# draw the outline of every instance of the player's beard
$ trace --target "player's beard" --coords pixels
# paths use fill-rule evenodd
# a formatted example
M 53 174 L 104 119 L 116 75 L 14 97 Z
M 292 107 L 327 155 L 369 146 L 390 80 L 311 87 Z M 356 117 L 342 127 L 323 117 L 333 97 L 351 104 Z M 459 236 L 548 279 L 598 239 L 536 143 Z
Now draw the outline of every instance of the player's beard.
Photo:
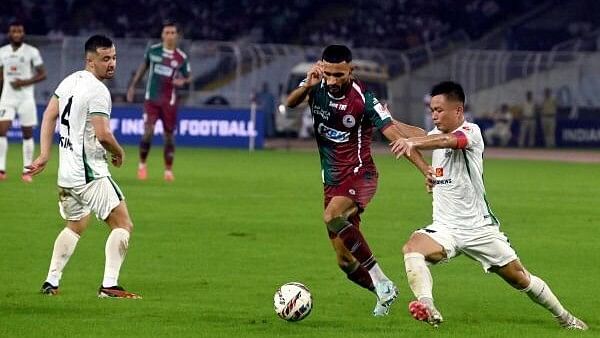
M 349 84 L 345 84 L 341 85 L 327 85 L 327 90 L 331 95 L 335 97 L 339 97 L 343 95 L 345 92 L 348 85 Z

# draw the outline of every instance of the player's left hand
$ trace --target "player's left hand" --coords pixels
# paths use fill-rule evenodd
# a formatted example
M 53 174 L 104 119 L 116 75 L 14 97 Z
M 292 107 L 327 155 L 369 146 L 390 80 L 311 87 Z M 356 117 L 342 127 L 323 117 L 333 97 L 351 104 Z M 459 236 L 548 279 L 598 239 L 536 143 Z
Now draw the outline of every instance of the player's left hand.
M 173 80 L 173 85 L 176 87 L 180 88 L 184 86 L 186 82 L 186 79 L 184 78 L 176 78 L 174 79 Z
M 24 80 L 18 79 L 13 80 L 15 81 L 10 82 L 11 86 L 15 89 L 18 89 L 26 85 L 26 82 Z

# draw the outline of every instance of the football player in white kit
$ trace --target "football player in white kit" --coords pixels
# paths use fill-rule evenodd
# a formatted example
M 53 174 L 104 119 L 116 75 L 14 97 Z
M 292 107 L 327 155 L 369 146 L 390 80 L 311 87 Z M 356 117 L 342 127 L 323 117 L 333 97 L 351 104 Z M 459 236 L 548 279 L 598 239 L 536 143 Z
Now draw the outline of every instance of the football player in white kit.
M 8 34 L 9 44 L 0 48 L 0 80 L 2 91 L 0 98 L 0 181 L 6 179 L 7 133 L 13 119 L 17 114 L 22 128 L 23 148 L 23 168 L 32 163 L 35 145 L 33 137 L 33 129 L 37 124 L 37 111 L 34 96 L 34 84 L 46 79 L 46 73 L 41 56 L 37 48 L 23 42 L 25 34 L 24 25 L 19 22 L 12 22 L 9 26 Z M 24 168 L 21 176 L 24 182 L 31 182 L 32 178 Z
M 520 261 L 505 235 L 499 229 L 500 223 L 489 207 L 483 181 L 483 158 L 484 144 L 480 129 L 476 124 L 466 122 L 464 118 L 465 95 L 461 86 L 453 82 L 442 82 L 432 88 L 430 107 L 435 128 L 426 136 L 399 140 L 393 143 L 392 150 L 398 157 L 416 150 L 432 150 L 432 172 L 436 179 L 429 184 L 433 186 L 433 223 L 422 229 L 415 231 L 403 248 L 406 273 L 409 285 L 417 300 L 410 303 L 409 310 L 415 319 L 425 321 L 436 327 L 444 320 L 434 304 L 432 293 L 433 282 L 428 265 L 446 261 L 460 254 L 464 254 L 480 262 L 486 272 L 495 272 L 512 286 L 528 295 L 531 299 L 551 312 L 563 328 L 586 331 L 587 325 L 564 308 L 548 286 L 543 280 L 527 271 Z
M 37 174 L 44 169 L 49 159 L 57 118 L 60 125 L 58 185 L 59 189 L 59 210 L 61 215 L 67 222 L 66 226 L 59 234 L 55 242 L 47 278 L 40 289 L 43 294 L 56 295 L 63 270 L 74 251 L 80 236 L 87 227 L 91 212 L 95 213 L 98 218 L 104 220 L 110 229 L 105 248 L 105 263 L 104 278 L 98 292 L 98 297 L 133 298 L 140 298 L 139 295 L 126 291 L 118 284 L 118 276 L 127 251 L 129 239 L 133 226 L 122 192 L 112 178 L 108 168 L 108 156 L 114 166 L 121 167 L 125 153 L 112 133 L 110 128 L 111 98 L 108 88 L 101 81 L 113 78 L 116 66 L 116 50 L 111 40 L 105 36 L 95 35 L 88 39 L 85 45 L 85 70 L 75 72 L 67 77 L 59 84 L 44 113 L 40 138 L 40 155 L 29 167 L 31 174 Z

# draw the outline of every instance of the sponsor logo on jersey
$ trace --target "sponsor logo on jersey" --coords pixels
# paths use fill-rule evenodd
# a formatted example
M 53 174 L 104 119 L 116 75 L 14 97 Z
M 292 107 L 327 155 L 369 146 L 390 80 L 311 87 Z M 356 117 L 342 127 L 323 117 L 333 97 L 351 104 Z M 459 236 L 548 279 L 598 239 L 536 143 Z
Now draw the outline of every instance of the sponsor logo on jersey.
M 160 64 L 156 64 L 154 68 L 154 73 L 160 75 L 168 77 L 171 77 L 173 73 L 173 69 L 167 66 Z
M 153 62 L 157 63 L 162 62 L 162 58 L 161 56 L 151 55 L 150 56 L 150 61 Z
M 343 125 L 348 128 L 352 128 L 355 124 L 355 120 L 354 116 L 350 115 L 345 115 L 342 120 Z
M 435 173 L 436 177 L 443 177 L 444 175 L 443 167 L 438 167 L 436 168 L 435 169 Z
M 313 114 L 318 115 L 320 115 L 324 120 L 328 120 L 330 116 L 330 112 L 327 110 L 323 109 L 319 106 L 316 105 L 312 107 L 312 110 Z
M 326 126 L 322 123 L 321 122 L 318 126 L 317 130 L 320 135 L 325 138 L 333 142 L 338 143 L 343 143 L 348 141 L 349 139 L 350 133 L 337 130 Z
M 452 183 L 452 179 L 450 178 L 446 179 L 438 180 L 435 180 L 435 184 L 437 185 L 441 185 L 448 184 Z
M 337 103 L 333 102 L 329 102 L 329 107 L 331 107 L 338 110 L 344 111 L 346 110 L 348 105 L 346 104 Z
M 445 157 L 448 158 L 452 156 L 453 152 L 453 150 L 449 149 L 447 149 L 444 154 Z

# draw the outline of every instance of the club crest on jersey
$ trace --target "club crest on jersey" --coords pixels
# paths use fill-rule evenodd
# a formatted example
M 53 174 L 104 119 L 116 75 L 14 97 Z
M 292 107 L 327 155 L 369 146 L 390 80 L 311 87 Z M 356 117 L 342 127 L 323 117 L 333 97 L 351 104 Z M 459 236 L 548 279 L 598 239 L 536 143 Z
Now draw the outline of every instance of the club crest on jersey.
M 342 122 L 344 126 L 348 128 L 352 128 L 355 124 L 356 121 L 355 120 L 354 116 L 348 114 L 348 115 L 343 116 Z
M 436 168 L 435 169 L 435 173 L 436 177 L 443 177 L 444 175 L 443 167 L 438 167 Z
M 171 67 L 176 68 L 177 68 L 178 64 L 179 63 L 175 60 L 172 60 L 170 63 Z
M 326 126 L 322 123 L 321 122 L 318 126 L 317 130 L 320 135 L 325 138 L 333 142 L 338 143 L 343 143 L 348 141 L 349 139 L 350 133 L 337 130 Z
M 353 189 L 349 189 L 348 191 L 350 195 L 354 196 L 355 194 L 356 196 L 356 191 Z

